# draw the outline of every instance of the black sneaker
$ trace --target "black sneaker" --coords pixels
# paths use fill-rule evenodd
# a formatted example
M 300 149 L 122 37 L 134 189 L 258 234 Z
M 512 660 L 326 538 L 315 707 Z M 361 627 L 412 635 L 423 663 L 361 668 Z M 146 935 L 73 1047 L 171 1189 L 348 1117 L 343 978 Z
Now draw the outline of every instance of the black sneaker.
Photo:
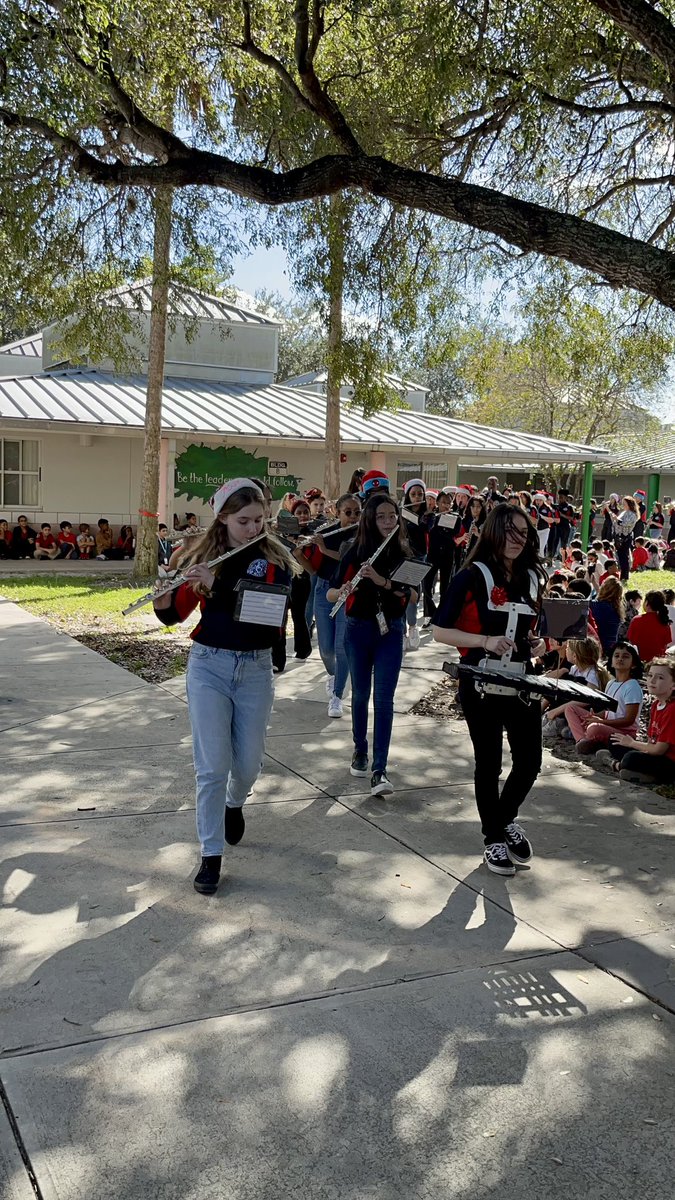
M 508 855 L 506 842 L 488 844 L 484 848 L 484 860 L 487 867 L 491 872 L 504 876 L 512 876 L 516 873 L 515 868 Z
M 230 845 L 237 845 L 241 840 L 245 830 L 245 821 L 242 807 L 234 807 L 226 806 L 225 813 L 225 840 Z
M 371 796 L 378 796 L 392 794 L 394 789 L 391 783 L 388 779 L 385 772 L 373 772 L 371 779 Z
M 351 776 L 363 777 L 368 775 L 368 754 L 362 753 L 354 752 L 352 759 L 350 770 Z
M 202 894 L 209 895 L 215 893 L 219 882 L 221 866 L 221 856 L 206 856 L 202 858 L 201 866 L 194 880 L 194 887 L 196 891 Z
M 533 849 L 521 826 L 516 821 L 505 826 L 504 834 L 507 853 L 511 862 L 516 865 L 523 865 L 530 861 L 533 856 Z

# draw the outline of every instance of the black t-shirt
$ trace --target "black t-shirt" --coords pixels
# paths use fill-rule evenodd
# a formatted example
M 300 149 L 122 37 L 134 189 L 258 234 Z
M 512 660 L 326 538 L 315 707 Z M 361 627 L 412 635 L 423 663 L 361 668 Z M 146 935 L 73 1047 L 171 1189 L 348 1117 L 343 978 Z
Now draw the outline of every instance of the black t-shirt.
M 221 565 L 210 596 L 198 599 L 201 606 L 201 619 L 191 635 L 193 640 L 203 645 L 242 652 L 270 648 L 275 644 L 279 634 L 279 628 L 234 620 L 234 615 L 238 594 L 234 589 L 239 579 L 290 586 L 291 580 L 290 572 L 262 558 L 257 544 L 239 553 Z M 191 585 L 185 583 L 174 594 L 172 604 L 167 610 L 156 610 L 157 617 L 165 625 L 175 624 L 185 619 L 196 606 L 197 599 Z
M 302 554 L 319 578 L 326 580 L 332 580 L 338 565 L 338 560 L 325 555 L 317 544 L 312 544 L 303 549 Z M 357 530 L 353 527 L 339 531 L 331 532 L 326 543 L 326 548 L 332 551 L 341 552 L 342 547 L 354 539 Z
M 530 661 L 529 632 L 535 628 L 537 615 L 530 591 L 524 594 L 513 581 L 508 581 L 492 568 L 493 584 L 490 592 L 497 591 L 497 596 L 488 595 L 488 587 L 479 566 L 473 564 L 457 572 L 444 595 L 433 623 L 442 628 L 457 628 L 467 632 L 492 636 L 500 636 L 506 633 L 507 618 L 505 610 L 499 607 L 506 601 L 521 603 L 530 611 L 517 615 L 516 647 L 512 656 L 513 661 Z M 476 664 L 486 657 L 486 650 L 481 647 L 461 649 L 460 653 L 467 662 Z M 499 656 L 488 655 L 497 661 Z
M 575 516 L 575 509 L 566 501 L 559 501 L 555 507 L 560 518 L 560 526 L 561 530 L 569 530 Z
M 376 586 L 371 580 L 362 579 L 353 593 L 347 598 L 345 609 L 347 616 L 368 620 L 375 619 L 378 611 L 382 611 L 387 620 L 392 620 L 403 616 L 409 599 L 410 589 L 398 584 L 394 585 L 395 591 Z M 352 579 L 366 559 L 359 558 L 356 545 L 348 547 L 340 561 L 332 580 L 332 586 L 338 588 Z M 399 548 L 390 544 L 376 560 L 373 565 L 375 571 L 386 578 L 393 572 L 405 557 Z M 400 591 L 404 592 L 402 596 L 395 594 Z

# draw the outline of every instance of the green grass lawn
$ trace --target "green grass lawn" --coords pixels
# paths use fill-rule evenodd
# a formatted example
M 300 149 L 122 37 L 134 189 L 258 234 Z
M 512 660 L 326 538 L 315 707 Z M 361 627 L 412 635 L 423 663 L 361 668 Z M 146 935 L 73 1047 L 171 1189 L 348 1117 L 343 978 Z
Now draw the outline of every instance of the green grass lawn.
M 632 590 L 638 590 L 643 596 L 650 591 L 669 589 L 675 590 L 675 572 L 671 571 L 659 570 L 661 571 L 646 571 L 633 573 L 630 577 L 627 587 Z
M 151 682 L 161 682 L 185 671 L 190 642 L 188 634 L 197 617 L 190 619 L 185 626 L 170 629 L 158 622 L 150 605 L 125 618 L 121 610 L 147 593 L 149 587 L 130 584 L 127 576 L 55 576 L 0 577 L 0 595 L 24 608 L 119 665 Z
M 0 594 L 38 616 L 82 619 L 98 617 L 105 617 L 122 625 L 136 618 L 137 614 L 130 618 L 122 617 L 122 609 L 146 593 L 149 588 L 130 586 L 127 578 L 118 578 L 107 576 L 76 577 L 72 576 L 27 576 L 0 579 Z M 139 610 L 139 615 L 153 615 L 149 606 L 147 610 Z

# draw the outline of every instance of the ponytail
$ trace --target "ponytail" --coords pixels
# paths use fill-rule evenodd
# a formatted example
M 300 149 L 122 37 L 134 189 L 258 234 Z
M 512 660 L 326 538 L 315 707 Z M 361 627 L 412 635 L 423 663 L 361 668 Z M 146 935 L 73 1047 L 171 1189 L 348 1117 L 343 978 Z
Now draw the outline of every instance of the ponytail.
M 664 596 L 661 591 L 653 591 L 646 594 L 645 599 L 645 603 L 657 616 L 660 623 L 665 626 L 670 626 L 670 618 Z

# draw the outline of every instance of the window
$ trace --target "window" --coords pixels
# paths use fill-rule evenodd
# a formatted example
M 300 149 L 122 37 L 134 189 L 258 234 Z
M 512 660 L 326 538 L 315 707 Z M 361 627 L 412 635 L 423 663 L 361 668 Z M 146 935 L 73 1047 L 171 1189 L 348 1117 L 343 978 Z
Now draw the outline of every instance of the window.
M 3 509 L 24 507 L 35 508 L 39 503 L 39 441 L 19 439 L 15 440 L 2 438 L 0 442 L 0 505 Z
M 448 484 L 448 468 L 446 464 L 442 463 L 430 463 L 425 464 L 422 475 L 428 488 L 440 490 Z
M 448 483 L 448 465 L 440 462 L 423 464 L 419 461 L 415 462 L 406 461 L 397 463 L 397 476 L 396 481 L 397 493 L 401 493 L 405 482 L 413 478 L 423 478 L 428 488 L 440 490 Z
M 421 461 L 413 462 L 404 461 L 406 462 L 398 462 L 397 467 L 397 471 L 396 486 L 397 494 L 403 492 L 403 486 L 409 479 L 422 477 L 422 465 Z
M 606 494 L 607 480 L 605 479 L 595 477 L 593 484 L 593 493 L 596 499 L 604 498 Z

